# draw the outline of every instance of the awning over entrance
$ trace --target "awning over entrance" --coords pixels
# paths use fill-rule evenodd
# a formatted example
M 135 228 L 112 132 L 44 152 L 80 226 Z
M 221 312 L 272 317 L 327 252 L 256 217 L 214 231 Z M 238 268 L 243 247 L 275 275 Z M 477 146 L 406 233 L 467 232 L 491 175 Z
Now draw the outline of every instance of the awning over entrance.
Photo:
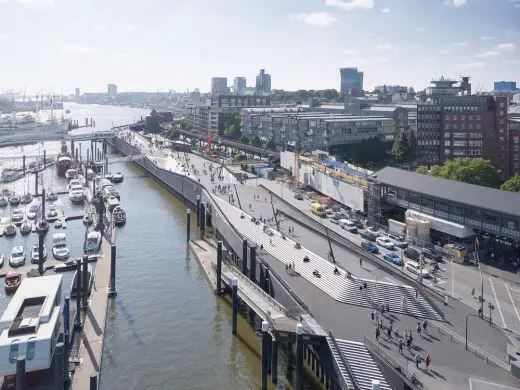
M 469 237 L 474 236 L 473 228 L 435 217 L 412 210 L 408 209 L 405 213 L 406 217 L 430 222 L 431 228 L 444 233 L 463 239 Z

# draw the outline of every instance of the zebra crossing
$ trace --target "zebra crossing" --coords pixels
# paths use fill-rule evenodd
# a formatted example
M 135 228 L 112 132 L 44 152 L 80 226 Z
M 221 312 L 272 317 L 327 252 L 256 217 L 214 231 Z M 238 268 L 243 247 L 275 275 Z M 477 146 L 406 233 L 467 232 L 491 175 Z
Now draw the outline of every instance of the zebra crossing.
M 335 339 L 338 349 L 331 338 L 327 336 L 327 342 L 341 373 L 347 384 L 353 388 L 352 381 L 358 386 L 359 390 L 372 390 L 372 380 L 379 380 L 379 389 L 384 390 L 391 390 L 390 386 L 371 355 L 363 343 L 339 339 Z M 344 362 L 349 365 L 350 374 L 344 364 Z
M 433 320 L 443 320 L 442 315 L 420 294 L 416 295 L 415 291 L 411 286 L 399 285 L 347 276 L 346 272 L 340 269 L 338 273 L 334 273 L 335 265 L 303 247 L 297 248 L 295 242 L 279 232 L 274 230 L 216 196 L 212 196 L 231 224 L 249 240 L 259 245 L 259 256 L 265 252 L 287 265 L 291 265 L 291 271 L 296 273 L 339 302 L 378 309 L 383 303 L 388 304 L 391 312 L 410 315 Z M 361 291 L 359 287 L 366 283 L 367 288 Z M 319 272 L 319 277 L 313 274 Z

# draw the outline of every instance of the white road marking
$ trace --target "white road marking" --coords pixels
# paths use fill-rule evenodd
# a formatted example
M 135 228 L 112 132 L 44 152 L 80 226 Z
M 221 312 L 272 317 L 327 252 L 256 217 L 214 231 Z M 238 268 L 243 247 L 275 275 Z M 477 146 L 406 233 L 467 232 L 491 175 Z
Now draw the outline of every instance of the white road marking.
M 520 289 L 517 289 L 513 287 L 510 287 L 510 290 L 514 291 L 518 293 L 520 293 Z
M 503 324 L 504 329 L 505 328 L 507 328 L 506 322 L 505 322 L 504 318 L 496 292 L 491 278 L 489 277 L 488 277 L 491 288 L 495 299 L 496 305 L 497 308 Z
M 505 281 L 504 284 L 508 293 L 510 299 L 514 310 L 518 320 L 519 320 L 520 323 L 520 315 L 515 303 L 511 294 L 510 291 L 508 284 Z
M 484 384 L 493 386 L 494 387 L 498 387 L 506 389 L 516 390 L 517 388 L 510 386 L 505 385 L 497 383 L 490 382 L 472 378 L 469 378 L 469 381 L 470 389 L 472 389 L 472 382 L 479 382 Z

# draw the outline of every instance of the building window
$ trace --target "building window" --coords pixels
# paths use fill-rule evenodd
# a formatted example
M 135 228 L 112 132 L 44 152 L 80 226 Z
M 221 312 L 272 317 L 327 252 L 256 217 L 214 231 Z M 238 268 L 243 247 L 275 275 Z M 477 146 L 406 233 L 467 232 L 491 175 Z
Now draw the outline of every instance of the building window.
M 453 120 L 458 120 L 458 117 L 455 113 L 453 116 Z
M 16 360 L 18 356 L 19 344 L 19 339 L 15 339 L 11 342 L 9 358 L 10 363 L 14 363 Z
M 27 343 L 27 357 L 26 355 L 27 360 L 33 360 L 35 355 L 36 339 L 36 337 L 30 337 Z
M 473 115 L 468 115 L 468 120 L 473 121 L 471 120 L 475 120 L 474 119 Z
M 504 119 L 500 119 L 499 122 L 500 125 L 504 125 Z
M 500 102 L 500 108 L 504 108 L 504 102 Z
M 460 116 L 460 120 L 465 120 L 465 115 L 461 114 Z
M 504 154 L 500 154 L 499 157 L 501 160 L 505 158 Z
M 500 128 L 499 131 L 499 133 L 503 134 L 504 133 L 504 129 L 502 128 Z
M 476 124 L 476 129 L 479 130 L 481 129 L 481 124 L 479 123 Z
M 504 116 L 504 112 L 502 109 L 499 114 L 500 116 Z
M 520 163 L 518 162 L 514 162 L 513 166 L 514 166 L 515 169 L 520 169 Z
M 445 140 L 445 146 L 450 146 L 451 145 L 451 141 L 449 140 Z
M 500 150 L 503 151 L 505 150 L 505 146 L 504 145 L 500 145 Z
M 504 136 L 500 136 L 499 138 L 500 142 L 504 142 L 505 139 Z
M 516 160 L 520 160 L 520 155 L 518 154 L 514 154 L 513 159 Z
M 450 115 L 445 115 L 445 120 L 448 121 L 450 120 Z
M 453 146 L 456 147 L 466 147 L 467 145 L 467 141 L 453 141 Z
M 518 136 L 513 136 L 513 143 L 519 143 L 520 137 Z
M 481 115 L 476 115 L 476 120 L 479 121 L 481 120 Z

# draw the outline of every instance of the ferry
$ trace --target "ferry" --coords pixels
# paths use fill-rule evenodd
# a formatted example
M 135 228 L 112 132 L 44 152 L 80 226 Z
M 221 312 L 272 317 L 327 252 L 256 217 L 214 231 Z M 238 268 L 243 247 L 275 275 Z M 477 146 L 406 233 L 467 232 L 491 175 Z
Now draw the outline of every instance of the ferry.
M 55 347 L 60 336 L 60 318 L 62 298 L 62 275 L 53 275 L 34 278 L 24 278 L 0 319 L 0 376 L 4 376 L 4 385 L 14 382 L 17 366 L 17 357 L 25 356 L 25 363 L 26 381 L 31 382 L 37 381 L 40 376 L 38 371 L 47 370 L 51 368 L 53 362 Z
M 65 177 L 65 173 L 70 169 L 73 168 L 73 162 L 71 157 L 68 151 L 67 143 L 64 141 L 62 141 L 61 146 L 61 150 L 57 160 L 57 172 L 58 176 L 63 177 Z

